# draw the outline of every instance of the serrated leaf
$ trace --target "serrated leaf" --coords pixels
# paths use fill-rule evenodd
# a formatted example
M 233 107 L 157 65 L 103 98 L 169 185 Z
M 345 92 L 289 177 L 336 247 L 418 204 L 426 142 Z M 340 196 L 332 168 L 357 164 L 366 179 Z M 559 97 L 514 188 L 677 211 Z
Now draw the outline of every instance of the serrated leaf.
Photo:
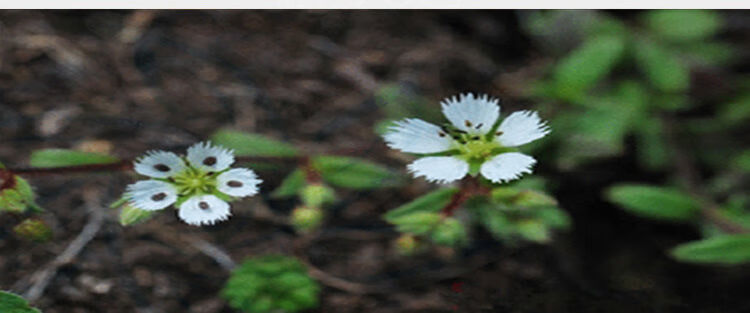
M 688 67 L 680 60 L 676 54 L 662 46 L 654 42 L 646 40 L 641 40 L 635 46 L 635 52 L 637 64 L 652 84 L 658 89 L 665 92 L 683 92 L 689 87 L 690 79 L 690 72 Z
M 571 101 L 577 101 L 582 97 L 584 92 L 605 77 L 614 67 L 623 55 L 625 45 L 623 37 L 611 35 L 600 35 L 592 38 L 588 40 L 562 60 L 559 63 L 554 70 L 553 77 L 555 84 L 556 93 L 560 98 Z
M 30 165 L 34 167 L 50 168 L 72 166 L 96 164 L 108 164 L 118 162 L 118 158 L 108 155 L 96 153 L 79 151 L 64 149 L 44 149 L 35 151 L 31 154 L 30 161 Z
M 456 188 L 442 188 L 424 195 L 410 202 L 390 211 L 383 215 L 384 219 L 389 222 L 393 223 L 394 220 L 404 216 L 418 212 L 438 212 L 451 201 L 452 196 L 460 189 Z
M 685 262 L 698 263 L 711 263 L 729 265 L 741 264 L 750 262 L 750 234 L 741 234 L 739 235 L 727 235 L 714 237 L 707 239 L 682 244 L 671 250 L 671 255 L 678 260 Z
M 21 297 L 11 293 L 3 291 L 0 291 L 0 312 L 5 313 L 42 313 L 37 309 L 30 307 L 27 301 Z
M 303 169 L 296 169 L 289 174 L 275 190 L 271 193 L 271 197 L 276 198 L 284 198 L 297 196 L 299 192 L 305 185 L 305 175 Z
M 682 42 L 700 40 L 712 36 L 718 32 L 723 23 L 720 15 L 716 12 L 704 10 L 653 10 L 644 13 L 644 19 L 647 26 L 659 37 L 676 42 Z
M 398 173 L 379 165 L 363 160 L 349 157 L 333 156 L 317 156 L 312 158 L 311 163 L 312 167 L 319 172 L 324 180 L 332 185 L 344 188 L 357 189 L 370 189 L 392 187 L 398 186 L 403 183 L 403 177 Z
M 606 193 L 608 200 L 620 206 L 626 210 L 636 215 L 648 218 L 669 221 L 682 222 L 691 221 L 698 217 L 700 209 L 699 203 L 690 196 L 672 188 L 644 185 L 618 185 L 608 189 Z
M 236 156 L 282 157 L 293 157 L 298 155 L 297 149 L 291 145 L 259 134 L 249 133 L 224 129 L 218 131 L 211 136 L 211 141 L 215 144 L 228 148 L 233 149 Z

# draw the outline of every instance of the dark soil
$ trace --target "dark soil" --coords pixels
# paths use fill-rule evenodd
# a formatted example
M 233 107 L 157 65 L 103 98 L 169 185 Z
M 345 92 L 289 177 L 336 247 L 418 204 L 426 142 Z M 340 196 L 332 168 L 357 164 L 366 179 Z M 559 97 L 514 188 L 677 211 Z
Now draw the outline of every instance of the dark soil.
M 363 157 L 401 169 L 404 163 L 373 131 L 373 124 L 382 117 L 372 94 L 383 83 L 397 83 L 434 101 L 467 90 L 501 96 L 505 113 L 529 104 L 520 100 L 505 75 L 519 72 L 539 62 L 541 54 L 519 27 L 518 13 L 507 11 L 382 11 L 376 12 L 294 11 L 8 11 L 0 13 L 0 160 L 8 166 L 25 166 L 32 150 L 50 147 L 99 149 L 129 159 L 151 149 L 181 150 L 220 128 L 229 127 L 288 140 L 312 152 L 356 148 Z M 346 280 L 357 287 L 350 288 L 325 284 L 320 308 L 316 312 L 750 312 L 748 297 L 749 268 L 693 266 L 674 262 L 664 252 L 673 245 L 700 237 L 695 228 L 655 223 L 628 215 L 601 199 L 602 188 L 614 182 L 654 180 L 660 173 L 646 173 L 637 166 L 631 150 L 621 157 L 604 160 L 564 173 L 542 163 L 536 172 L 554 181 L 553 191 L 574 221 L 574 228 L 547 246 L 505 246 L 481 231 L 474 234 L 474 246 L 462 251 L 435 250 L 418 257 L 398 257 L 390 243 L 398 236 L 379 215 L 433 188 L 419 179 L 406 188 L 359 192 L 340 191 L 343 201 L 331 210 L 323 232 L 302 245 L 293 230 L 257 217 L 256 211 L 265 210 L 284 216 L 295 203 L 268 199 L 267 194 L 285 177 L 278 171 L 262 171 L 264 196 L 233 204 L 234 217 L 213 227 L 190 227 L 169 211 L 142 225 L 124 228 L 117 223 L 116 212 L 110 210 L 103 228 L 72 263 L 62 266 L 36 305 L 46 313 L 113 312 L 171 312 L 212 313 L 233 311 L 217 295 L 229 273 L 189 243 L 203 240 L 227 252 L 235 260 L 268 253 L 301 254 L 330 278 Z M 117 198 L 134 176 L 117 173 L 29 178 L 39 194 L 39 204 L 48 211 L 41 216 L 54 230 L 54 239 L 44 244 L 18 239 L 10 229 L 20 217 L 9 215 L 0 216 L 0 288 L 24 293 L 33 273 L 47 266 L 81 230 L 89 218 L 83 200 L 89 189 L 102 193 L 104 206 Z

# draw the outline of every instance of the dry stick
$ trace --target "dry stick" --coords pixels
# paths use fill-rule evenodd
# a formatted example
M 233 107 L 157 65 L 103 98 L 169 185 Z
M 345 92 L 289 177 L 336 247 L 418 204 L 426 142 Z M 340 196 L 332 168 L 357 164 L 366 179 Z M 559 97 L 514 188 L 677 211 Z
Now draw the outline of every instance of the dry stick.
M 719 210 L 720 206 L 701 190 L 699 180 L 700 180 L 693 160 L 677 141 L 674 122 L 670 118 L 666 118 L 664 125 L 666 137 L 674 155 L 675 167 L 678 177 L 688 192 L 701 203 L 701 215 L 708 221 L 712 223 L 724 232 L 732 234 L 739 234 L 750 233 L 744 226 L 731 220 L 722 214 Z
M 104 223 L 105 211 L 100 204 L 100 194 L 98 190 L 84 192 L 84 200 L 86 207 L 89 212 L 89 219 L 84 227 L 78 235 L 65 249 L 61 254 L 43 268 L 32 275 L 30 280 L 34 284 L 22 295 L 29 301 L 34 302 L 40 298 L 60 267 L 71 263 L 84 248 L 97 234 Z

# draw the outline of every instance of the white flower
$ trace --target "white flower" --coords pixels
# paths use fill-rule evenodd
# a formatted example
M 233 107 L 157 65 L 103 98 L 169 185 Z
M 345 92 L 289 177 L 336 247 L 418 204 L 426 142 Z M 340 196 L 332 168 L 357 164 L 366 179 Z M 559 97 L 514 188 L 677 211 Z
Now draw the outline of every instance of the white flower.
M 133 206 L 139 209 L 148 211 L 159 210 L 167 207 L 174 203 L 177 200 L 178 196 L 176 188 L 171 184 L 166 182 L 154 180 L 146 180 L 142 181 L 139 181 L 127 187 L 125 195 Z
M 540 119 L 537 112 L 523 111 L 512 113 L 499 124 L 500 109 L 497 99 L 490 98 L 486 95 L 475 97 L 472 93 L 446 99 L 441 102 L 443 113 L 450 124 L 442 127 L 417 119 L 407 119 L 395 123 L 384 136 L 389 147 L 409 153 L 426 154 L 441 153 L 441 156 L 427 156 L 416 160 L 408 165 L 408 170 L 416 177 L 424 176 L 428 181 L 446 183 L 458 180 L 469 174 L 479 174 L 496 183 L 505 182 L 521 177 L 525 173 L 530 173 L 536 162 L 534 158 L 518 152 L 512 152 L 513 148 L 546 136 L 551 131 L 546 123 Z
M 185 167 L 184 161 L 174 153 L 162 151 L 148 151 L 144 157 L 138 159 L 134 164 L 134 170 L 141 175 L 157 178 L 166 178 L 174 175 L 182 171 Z
M 221 192 L 228 195 L 236 197 L 241 197 L 252 196 L 258 192 L 258 185 L 262 182 L 252 170 L 243 168 L 237 168 L 226 171 L 217 177 L 217 189 Z
M 234 163 L 234 158 L 233 151 L 229 149 L 214 146 L 209 142 L 200 142 L 188 148 L 187 153 L 187 159 L 193 167 L 211 171 L 221 171 L 228 168 Z
M 193 196 L 181 204 L 178 215 L 182 220 L 188 224 L 197 226 L 204 225 L 212 225 L 219 221 L 227 220 L 231 214 L 229 210 L 230 207 L 228 203 L 213 195 L 201 195 L 197 196 Z

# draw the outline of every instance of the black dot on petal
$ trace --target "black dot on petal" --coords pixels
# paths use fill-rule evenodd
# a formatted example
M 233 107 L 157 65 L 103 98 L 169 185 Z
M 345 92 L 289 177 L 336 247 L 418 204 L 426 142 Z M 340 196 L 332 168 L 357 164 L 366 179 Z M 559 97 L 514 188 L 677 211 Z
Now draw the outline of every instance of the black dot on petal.
M 468 120 L 465 120 L 465 123 L 466 127 L 472 127 L 472 123 Z
M 209 209 L 210 207 L 208 203 L 204 201 L 200 201 L 202 202 L 199 202 L 199 208 L 205 210 Z
M 212 157 L 208 157 L 203 160 L 203 164 L 207 166 L 211 166 L 216 164 L 217 160 L 215 157 L 211 156 Z
M 154 201 L 160 201 L 164 200 L 167 196 L 167 194 L 162 192 L 162 193 L 155 194 L 150 198 Z
M 230 187 L 238 188 L 243 186 L 243 183 L 239 181 L 233 180 L 230 181 L 226 184 Z
M 166 172 L 170 171 L 170 167 L 164 164 L 157 164 L 152 167 L 158 171 L 162 172 Z

